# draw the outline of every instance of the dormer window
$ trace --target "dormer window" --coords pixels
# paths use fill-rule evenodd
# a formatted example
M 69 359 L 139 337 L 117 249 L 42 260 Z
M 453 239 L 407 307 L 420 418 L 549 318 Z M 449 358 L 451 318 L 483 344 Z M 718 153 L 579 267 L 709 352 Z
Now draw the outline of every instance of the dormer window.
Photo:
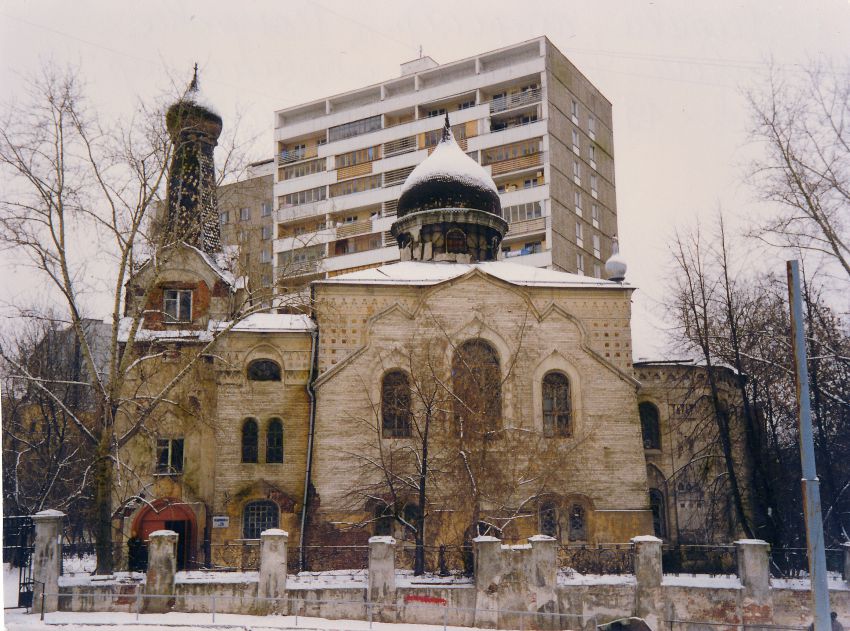
M 192 290 L 174 290 L 168 289 L 164 291 L 164 301 L 163 310 L 166 316 L 166 322 L 187 322 L 191 321 L 192 302 Z

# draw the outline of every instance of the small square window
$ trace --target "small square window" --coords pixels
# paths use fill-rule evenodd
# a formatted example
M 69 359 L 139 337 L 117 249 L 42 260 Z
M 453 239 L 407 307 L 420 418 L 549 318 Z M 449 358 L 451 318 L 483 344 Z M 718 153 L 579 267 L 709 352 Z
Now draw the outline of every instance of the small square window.
M 175 290 L 167 289 L 164 291 L 163 308 L 166 323 L 171 322 L 187 322 L 191 321 L 192 301 L 192 290 Z
M 273 227 L 270 225 L 266 225 L 262 227 L 262 240 L 271 240 L 273 232 Z
M 247 208 L 241 208 L 240 211 L 240 221 L 246 221 L 250 220 L 251 216 L 251 212 L 250 208 L 245 207 Z
M 261 253 L 261 262 L 264 263 L 270 263 L 272 259 L 272 255 L 270 251 L 267 249 L 263 249 Z
M 271 215 L 273 207 L 272 202 L 263 202 L 261 208 L 261 216 L 265 217 Z
M 224 211 L 219 214 L 220 220 L 220 225 L 226 225 L 229 221 L 229 211 Z

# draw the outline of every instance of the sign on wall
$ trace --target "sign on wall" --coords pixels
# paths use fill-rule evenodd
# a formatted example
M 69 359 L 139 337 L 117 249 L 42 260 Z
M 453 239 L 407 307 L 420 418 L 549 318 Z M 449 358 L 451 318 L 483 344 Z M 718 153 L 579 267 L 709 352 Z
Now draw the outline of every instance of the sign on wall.
M 224 528 L 229 527 L 229 516 L 212 516 L 212 528 Z

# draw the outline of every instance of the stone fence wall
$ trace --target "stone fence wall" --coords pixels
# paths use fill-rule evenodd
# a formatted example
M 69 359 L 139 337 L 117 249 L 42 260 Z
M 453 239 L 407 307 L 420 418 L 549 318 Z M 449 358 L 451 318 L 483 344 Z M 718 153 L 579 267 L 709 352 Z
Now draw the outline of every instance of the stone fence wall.
M 509 546 L 490 536 L 474 539 L 475 578 L 416 577 L 396 570 L 393 537 L 373 537 L 369 542 L 369 568 L 348 573 L 305 573 L 287 576 L 288 533 L 278 529 L 262 532 L 259 572 L 176 572 L 176 533 L 161 530 L 151 534 L 147 575 L 61 579 L 57 559 L 61 558 L 60 513 L 50 512 L 37 518 L 34 578 L 45 586 L 45 610 L 156 612 L 171 611 L 293 615 L 498 628 L 585 628 L 627 616 L 643 617 L 653 629 L 696 622 L 735 625 L 806 627 L 811 621 L 811 603 L 807 580 L 770 578 L 768 544 L 759 540 L 737 541 L 737 574 L 724 576 L 662 574 L 662 541 L 649 535 L 632 539 L 635 549 L 634 576 L 582 576 L 558 572 L 557 540 L 541 534 L 530 538 L 527 544 Z M 845 547 L 843 578 L 830 580 L 831 605 L 843 622 L 850 622 L 850 546 Z

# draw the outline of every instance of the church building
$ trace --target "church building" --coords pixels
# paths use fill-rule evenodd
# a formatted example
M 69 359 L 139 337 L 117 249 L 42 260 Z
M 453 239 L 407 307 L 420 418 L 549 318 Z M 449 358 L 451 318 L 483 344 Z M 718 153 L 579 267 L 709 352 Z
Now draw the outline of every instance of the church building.
M 500 244 L 507 230 L 494 180 L 453 139 L 448 114 L 440 143 L 409 175 L 403 188 L 392 233 L 400 249 L 400 262 L 314 281 L 302 312 L 251 293 L 250 283 L 232 267 L 218 237 L 211 158 L 222 120 L 201 102 L 194 87 L 168 114 L 177 149 L 169 184 L 167 233 L 173 240 L 127 284 L 127 317 L 121 340 L 139 358 L 129 386 L 137 397 L 175 381 L 161 415 L 147 423 L 122 452 L 116 469 L 115 526 L 132 545 L 121 548 L 132 565 L 131 548 L 162 527 L 179 532 L 178 563 L 183 567 L 242 566 L 237 556 L 267 528 L 287 529 L 302 567 L 308 566 L 311 546 L 364 544 L 372 534 L 394 535 L 403 550 L 418 542 L 429 548 L 462 549 L 474 536 L 490 534 L 515 543 L 540 532 L 558 538 L 563 545 L 627 542 L 633 536 L 655 533 L 670 542 L 728 540 L 737 530 L 721 492 L 710 492 L 706 483 L 722 469 L 719 459 L 692 456 L 711 452 L 711 446 L 693 440 L 692 428 L 707 415 L 705 368 L 690 362 L 633 362 L 630 321 L 633 286 L 625 282 L 626 265 L 616 251 L 606 265 L 608 280 L 500 261 Z M 735 374 L 718 368 L 731 412 L 735 410 Z

